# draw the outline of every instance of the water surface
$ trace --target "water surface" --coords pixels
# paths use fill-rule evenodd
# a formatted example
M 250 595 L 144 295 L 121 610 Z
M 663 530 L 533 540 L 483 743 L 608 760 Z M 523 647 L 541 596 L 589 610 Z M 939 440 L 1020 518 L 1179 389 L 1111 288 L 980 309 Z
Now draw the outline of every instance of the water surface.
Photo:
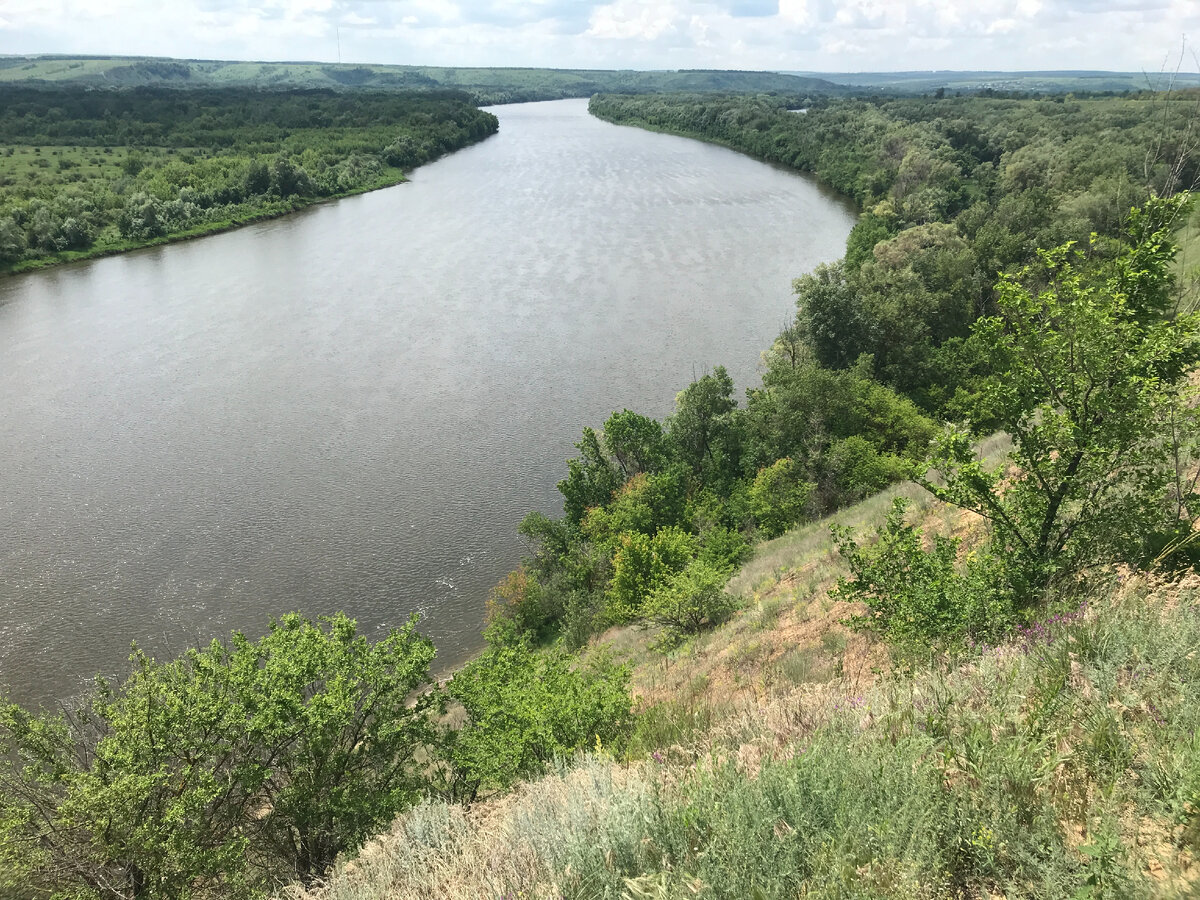
M 18 701 L 45 702 L 72 695 L 95 673 L 122 673 L 131 640 L 160 655 L 239 628 L 257 636 L 273 615 L 296 609 L 313 616 L 345 609 L 372 635 L 420 611 L 447 664 L 478 646 L 485 593 L 526 551 L 515 526 L 529 510 L 562 511 L 556 487 L 582 428 L 625 406 L 660 418 L 670 412 L 676 392 L 716 363 L 726 365 L 741 388 L 755 381 L 759 354 L 792 312 L 791 278 L 841 254 L 854 216 L 849 208 L 801 177 L 704 143 L 605 124 L 588 116 L 584 100 L 498 107 L 500 134 L 415 172 L 412 182 L 229 233 L 0 281 L 0 680 Z

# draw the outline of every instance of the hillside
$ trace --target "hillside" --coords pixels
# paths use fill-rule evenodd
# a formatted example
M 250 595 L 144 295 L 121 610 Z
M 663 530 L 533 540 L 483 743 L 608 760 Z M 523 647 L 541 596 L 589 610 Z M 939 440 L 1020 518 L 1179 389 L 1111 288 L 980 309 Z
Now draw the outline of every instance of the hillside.
M 769 542 L 732 582 L 743 609 L 730 623 L 665 656 L 650 649 L 653 632 L 614 632 L 600 640 L 634 661 L 641 722 L 633 754 L 615 757 L 602 749 L 501 797 L 468 808 L 432 800 L 418 806 L 305 897 L 309 900 L 540 898 L 1009 897 L 1189 897 L 1200 882 L 1200 582 L 1194 575 L 1179 582 L 1113 568 L 1003 643 L 924 663 L 891 658 L 885 645 L 838 624 L 852 611 L 828 593 L 842 573 L 823 521 Z M 838 519 L 865 526 L 881 522 L 889 494 L 843 512 Z M 929 526 L 962 530 L 962 516 L 926 499 L 922 518 Z
M 1192 73 L 1086 71 L 942 71 L 831 73 L 796 72 L 791 74 L 821 77 L 840 85 L 884 90 L 890 93 L 930 93 L 940 89 L 955 92 L 971 92 L 986 91 L 1042 93 L 1075 92 L 1118 92 L 1161 91 L 1173 87 L 1180 88 L 1200 86 L 1200 75 Z
M 0 57 L 0 83 L 47 84 L 110 88 L 161 86 L 182 88 L 221 87 L 333 89 L 342 90 L 422 90 L 450 88 L 466 91 L 480 104 L 586 97 L 601 91 L 632 93 L 678 91 L 757 93 L 782 92 L 805 95 L 848 95 L 853 89 L 816 77 L 774 73 L 708 70 L 652 71 L 573 70 L 526 68 L 486 68 L 343 64 L 308 62 L 248 62 L 117 57 L 36 56 L 32 57 Z

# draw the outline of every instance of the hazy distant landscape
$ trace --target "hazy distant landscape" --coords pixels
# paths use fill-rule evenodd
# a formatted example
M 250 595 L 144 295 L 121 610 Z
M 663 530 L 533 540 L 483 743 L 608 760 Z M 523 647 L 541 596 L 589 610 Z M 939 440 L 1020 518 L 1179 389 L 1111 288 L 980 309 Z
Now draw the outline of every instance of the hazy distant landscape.
M 115 88 L 132 86 L 302 88 L 413 90 L 452 88 L 467 91 L 479 104 L 585 97 L 595 93 L 722 92 L 840 96 L 855 93 L 925 93 L 943 89 L 948 91 L 1063 92 L 1124 92 L 1200 86 L 1200 72 L 1023 71 L 955 71 L 852 73 L 679 70 L 655 71 L 341 64 L 321 62 L 240 62 L 130 57 L 0 56 L 0 83 L 26 82 Z
M 520 68 L 490 68 L 344 64 L 305 62 L 238 62 L 108 57 L 0 57 L 0 83 L 49 83 L 111 88 L 139 86 L 301 88 L 412 90 L 451 88 L 468 92 L 479 105 L 583 97 L 602 91 L 619 92 L 706 91 L 809 93 L 827 95 L 850 94 L 851 88 L 817 77 L 764 72 L 708 71 L 625 71 Z

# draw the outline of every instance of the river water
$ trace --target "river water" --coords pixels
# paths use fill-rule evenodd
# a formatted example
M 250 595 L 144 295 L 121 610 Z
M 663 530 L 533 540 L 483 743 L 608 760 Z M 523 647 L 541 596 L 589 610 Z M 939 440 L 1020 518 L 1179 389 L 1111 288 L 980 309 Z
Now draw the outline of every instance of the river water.
M 741 388 L 755 382 L 759 354 L 793 311 L 790 279 L 842 253 L 854 213 L 810 181 L 712 145 L 606 124 L 587 116 L 585 100 L 498 107 L 500 134 L 415 172 L 411 182 L 229 233 L 0 281 L 0 683 L 20 702 L 45 703 L 76 694 L 95 673 L 122 674 L 132 640 L 158 656 L 239 629 L 257 637 L 273 615 L 296 609 L 312 616 L 345 609 L 370 636 L 420 611 L 446 666 L 478 647 L 486 592 L 526 551 L 515 526 L 528 511 L 561 512 L 556 485 L 582 428 L 626 407 L 661 418 L 671 411 L 675 393 L 711 366 L 725 364 Z

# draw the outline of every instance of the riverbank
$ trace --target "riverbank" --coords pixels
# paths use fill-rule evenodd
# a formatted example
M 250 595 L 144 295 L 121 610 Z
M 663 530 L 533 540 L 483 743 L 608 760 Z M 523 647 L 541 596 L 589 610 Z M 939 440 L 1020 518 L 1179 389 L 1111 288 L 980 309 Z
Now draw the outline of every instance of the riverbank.
M 0 272 L 20 272 L 213 234 L 287 214 L 327 200 L 344 198 L 400 183 L 409 171 L 496 133 L 499 121 L 457 93 L 359 93 L 349 97 L 329 92 L 299 91 L 260 92 L 240 89 L 177 91 L 148 88 L 126 91 L 86 91 L 71 87 L 33 88 L 0 84 Z
M 36 271 L 61 265 L 114 256 L 137 250 L 178 243 L 231 231 L 250 225 L 283 217 L 303 210 L 405 183 L 409 180 L 406 173 L 397 170 L 394 174 L 384 176 L 374 183 L 326 197 L 287 201 L 278 209 L 266 210 L 235 217 L 227 221 L 210 222 L 179 232 L 136 241 L 127 241 L 105 246 L 95 246 L 81 251 L 65 251 L 50 257 L 23 261 L 0 271 L 0 276 Z

